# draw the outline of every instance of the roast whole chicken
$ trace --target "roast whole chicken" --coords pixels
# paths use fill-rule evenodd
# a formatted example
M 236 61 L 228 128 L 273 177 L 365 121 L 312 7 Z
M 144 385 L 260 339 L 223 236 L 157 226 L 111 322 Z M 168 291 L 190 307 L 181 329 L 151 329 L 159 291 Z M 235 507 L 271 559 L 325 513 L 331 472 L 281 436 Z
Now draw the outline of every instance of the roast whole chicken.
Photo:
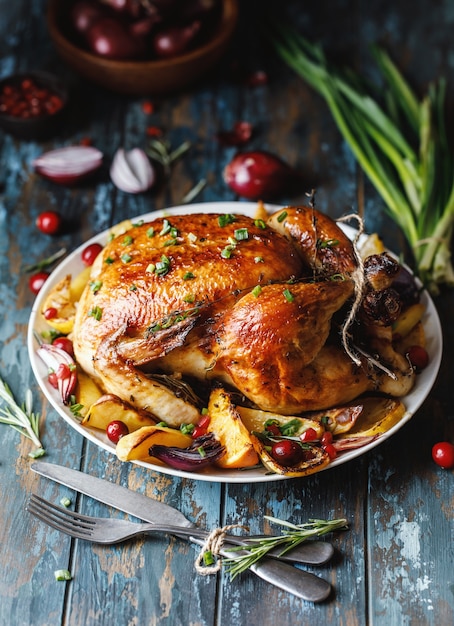
M 191 390 L 222 382 L 259 408 L 284 414 L 295 414 L 340 405 L 371 389 L 396 396 L 406 395 L 414 383 L 414 371 L 405 357 L 393 349 L 391 325 L 401 308 L 398 294 L 391 288 L 398 266 L 386 253 L 360 263 L 350 240 L 333 220 L 309 206 L 283 208 L 265 220 L 239 215 L 201 214 L 175 215 L 136 225 L 110 241 L 95 261 L 89 282 L 78 305 L 73 335 L 77 363 L 104 389 L 172 426 L 199 420 L 201 407 Z M 354 320 L 346 333 L 344 324 L 354 306 Z

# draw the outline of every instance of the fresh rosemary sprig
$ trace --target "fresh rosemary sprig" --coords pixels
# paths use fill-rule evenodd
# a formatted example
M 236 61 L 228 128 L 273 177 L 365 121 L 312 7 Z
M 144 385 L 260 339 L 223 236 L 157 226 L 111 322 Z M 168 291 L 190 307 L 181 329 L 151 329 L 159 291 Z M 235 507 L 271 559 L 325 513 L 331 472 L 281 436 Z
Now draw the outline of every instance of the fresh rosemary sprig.
M 330 532 L 348 529 L 347 520 L 343 518 L 339 518 L 331 520 L 311 519 L 306 523 L 300 524 L 296 524 L 268 516 L 264 517 L 272 523 L 277 524 L 286 528 L 281 535 L 265 537 L 250 540 L 251 545 L 247 547 L 247 553 L 223 559 L 222 563 L 226 568 L 232 580 L 238 575 L 245 571 L 262 558 L 266 556 L 268 552 L 277 546 L 282 546 L 281 555 L 286 553 L 305 541 L 312 538 L 322 536 Z M 241 546 L 229 548 L 228 552 L 246 550 Z
M 184 204 L 188 204 L 192 202 L 199 193 L 205 188 L 207 184 L 207 180 L 203 178 L 183 197 L 182 202 Z
M 155 139 L 150 142 L 150 143 L 146 151 L 149 157 L 160 164 L 164 170 L 164 174 L 167 179 L 170 175 L 171 169 L 171 165 L 190 149 L 191 145 L 189 141 L 185 141 L 175 149 L 172 150 L 169 142 Z
M 34 264 L 28 265 L 23 268 L 26 273 L 31 272 L 40 271 L 52 265 L 57 261 L 61 259 L 66 253 L 66 249 L 62 248 L 52 255 L 51 256 L 41 260 Z
M 0 397 L 8 406 L 0 408 L 0 422 L 9 425 L 14 429 L 31 440 L 37 449 L 29 454 L 34 458 L 44 455 L 44 450 L 39 437 L 39 426 L 40 414 L 33 412 L 32 403 L 33 402 L 31 390 L 27 390 L 25 396 L 25 402 L 19 406 L 16 401 L 8 385 L 0 377 Z
M 454 151 L 447 139 L 445 124 L 445 98 L 446 86 L 443 79 L 430 85 L 422 100 L 417 97 L 387 53 L 379 47 L 374 47 L 372 51 L 384 84 L 378 85 L 367 83 L 358 75 L 329 63 L 321 46 L 307 40 L 289 26 L 270 21 L 268 26 L 270 38 L 277 52 L 286 63 L 291 68 L 324 98 L 339 130 L 350 147 L 357 161 L 384 201 L 390 216 L 401 229 L 411 249 L 416 272 L 432 294 L 438 294 L 441 285 L 454 287 L 454 271 L 450 250 L 454 228 Z

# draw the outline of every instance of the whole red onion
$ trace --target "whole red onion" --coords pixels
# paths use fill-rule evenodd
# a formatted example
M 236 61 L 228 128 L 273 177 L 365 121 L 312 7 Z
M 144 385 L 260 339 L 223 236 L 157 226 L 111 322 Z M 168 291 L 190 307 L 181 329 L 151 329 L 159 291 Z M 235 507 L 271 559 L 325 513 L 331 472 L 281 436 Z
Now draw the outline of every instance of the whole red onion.
M 184 53 L 192 44 L 199 32 L 201 27 L 201 22 L 196 20 L 185 26 L 173 25 L 160 29 L 153 38 L 152 44 L 155 54 L 160 58 L 170 58 Z
M 225 182 L 232 190 L 240 196 L 253 200 L 259 199 L 264 200 L 276 197 L 286 189 L 294 175 L 292 168 L 280 158 L 268 152 L 256 150 L 237 154 L 225 168 L 223 174 Z
M 133 35 L 124 23 L 117 18 L 103 17 L 92 23 L 86 33 L 87 42 L 92 52 L 106 58 L 115 59 L 125 59 L 140 58 L 145 52 L 145 47 L 143 39 Z
M 107 11 L 99 5 L 89 0 L 77 0 L 72 7 L 70 13 L 70 20 L 73 27 L 77 33 L 84 35 L 96 20 L 105 16 Z

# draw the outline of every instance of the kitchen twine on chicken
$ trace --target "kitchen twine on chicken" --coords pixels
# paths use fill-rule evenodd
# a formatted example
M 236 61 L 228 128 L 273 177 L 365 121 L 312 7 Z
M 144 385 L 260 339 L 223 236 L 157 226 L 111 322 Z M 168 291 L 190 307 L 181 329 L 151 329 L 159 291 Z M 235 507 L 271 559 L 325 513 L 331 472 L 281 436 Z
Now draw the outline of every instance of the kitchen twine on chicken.
M 211 553 L 214 557 L 219 557 L 221 551 L 223 546 L 226 534 L 232 529 L 236 528 L 240 528 L 248 532 L 249 531 L 249 527 L 239 524 L 225 525 L 224 527 L 216 528 L 210 533 L 202 547 L 195 561 L 195 568 L 197 572 L 202 575 L 210 575 L 216 573 L 221 569 L 222 563 L 221 558 L 216 558 L 216 562 L 211 565 L 204 565 L 204 559 L 206 552 Z
M 341 330 L 343 348 L 356 365 L 361 365 L 361 360 L 350 347 L 349 342 L 350 335 L 348 331 L 355 319 L 358 310 L 362 302 L 365 283 L 364 268 L 364 264 L 357 246 L 359 239 L 364 232 L 364 220 L 357 214 L 349 214 L 335 220 L 339 222 L 347 222 L 355 219 L 358 225 L 356 234 L 352 241 L 353 249 L 357 266 L 351 277 L 355 286 L 355 297 L 352 306 Z

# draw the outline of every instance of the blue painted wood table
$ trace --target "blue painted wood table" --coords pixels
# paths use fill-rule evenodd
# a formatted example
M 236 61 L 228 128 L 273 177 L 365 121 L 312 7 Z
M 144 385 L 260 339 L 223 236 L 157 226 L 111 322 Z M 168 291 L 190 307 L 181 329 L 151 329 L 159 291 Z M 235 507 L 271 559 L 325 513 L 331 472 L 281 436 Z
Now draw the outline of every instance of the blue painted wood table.
M 30 367 L 26 341 L 28 321 L 33 301 L 24 267 L 51 255 L 64 246 L 69 252 L 93 235 L 126 218 L 178 204 L 202 178 L 208 182 L 195 200 L 207 202 L 237 199 L 223 181 L 222 171 L 237 149 L 218 142 L 217 132 L 231 129 L 237 120 L 252 122 L 253 134 L 247 148 L 271 150 L 304 172 L 305 190 L 295 196 L 281 195 L 279 204 L 304 202 L 306 190 L 317 187 L 317 206 L 335 218 L 352 209 L 363 214 L 368 231 L 377 231 L 394 250 L 404 243 L 384 210 L 383 203 L 358 169 L 351 153 L 335 127 L 325 104 L 260 41 L 255 27 L 263 5 L 259 2 L 241 2 L 238 30 L 230 50 L 215 71 L 191 87 L 169 96 L 139 97 L 117 95 L 82 80 L 58 58 L 47 31 L 44 0 L 0 1 L 0 76 L 37 69 L 53 72 L 69 85 L 71 100 L 65 123 L 53 138 L 45 141 L 24 141 L 0 132 L 0 373 L 20 401 L 29 387 L 42 416 L 41 429 L 48 461 L 90 472 L 176 506 L 190 519 L 210 528 L 229 523 L 248 524 L 253 532 L 264 531 L 264 514 L 301 523 L 311 518 L 346 517 L 350 529 L 331 537 L 337 551 L 334 561 L 314 570 L 333 584 L 333 595 L 317 606 L 289 595 L 246 573 L 231 581 L 225 572 L 204 578 L 195 572 L 196 548 L 178 539 L 155 537 L 107 547 L 70 539 L 35 520 L 24 509 L 31 491 L 57 502 L 67 494 L 82 513 L 124 515 L 37 476 L 29 470 L 31 443 L 8 426 L 1 426 L 0 485 L 0 626 L 108 625 L 231 626 L 309 625 L 448 626 L 454 624 L 454 476 L 432 463 L 431 448 L 436 441 L 454 439 L 454 411 L 452 407 L 453 335 L 453 293 L 445 292 L 435 300 L 444 332 L 444 353 L 440 373 L 431 393 L 412 420 L 386 442 L 347 464 L 305 478 L 263 483 L 226 484 L 175 477 L 119 461 L 115 455 L 86 440 L 60 417 L 41 394 Z M 323 1 L 318 3 L 281 2 L 306 34 L 321 40 L 341 57 L 367 67 L 369 42 L 384 40 L 406 74 L 419 89 L 443 72 L 454 85 L 453 3 L 424 0 L 365 3 Z M 146 147 L 151 127 L 160 128 L 173 148 L 188 140 L 192 149 L 174 165 L 168 184 L 139 195 L 122 193 L 110 182 L 107 166 L 118 148 Z M 50 149 L 88 140 L 105 154 L 105 166 L 89 181 L 75 188 L 61 187 L 35 174 L 32 159 Z M 54 238 L 40 233 L 34 222 L 43 210 L 57 210 L 70 226 Z M 239 79 L 234 68 L 242 70 L 243 78 L 264 70 L 269 80 L 251 84 Z M 56 582 L 54 570 L 70 569 L 72 581 Z M 151 100 L 154 110 L 146 112 L 142 104 Z

